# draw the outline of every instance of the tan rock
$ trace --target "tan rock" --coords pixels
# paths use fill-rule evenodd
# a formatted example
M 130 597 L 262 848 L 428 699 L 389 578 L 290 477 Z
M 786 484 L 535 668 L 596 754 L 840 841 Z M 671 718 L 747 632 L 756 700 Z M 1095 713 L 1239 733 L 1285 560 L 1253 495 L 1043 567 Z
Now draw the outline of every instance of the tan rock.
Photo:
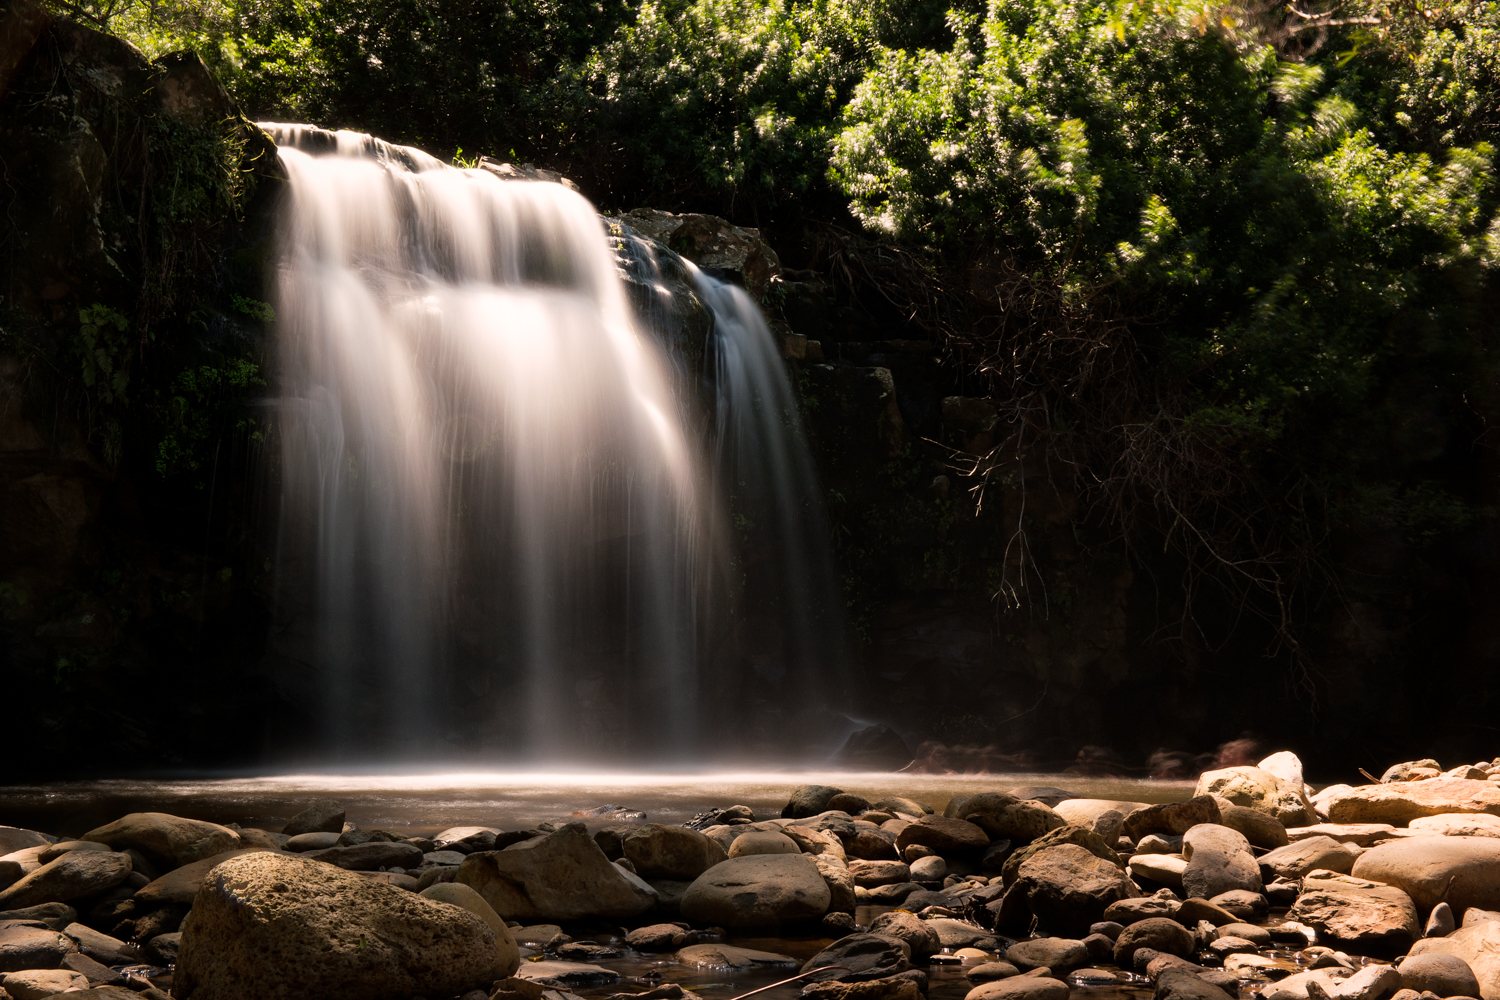
M 1410 829 L 1428 834 L 1450 836 L 1469 836 L 1500 837 L 1500 816 L 1484 813 L 1449 813 L 1412 819 L 1409 824 Z
M 598 918 L 620 919 L 643 913 L 654 904 L 658 895 L 644 881 L 610 862 L 581 824 L 571 823 L 554 832 L 495 851 L 468 854 L 454 879 L 475 889 L 502 918 L 530 924 Z
M 726 856 L 732 858 L 750 855 L 777 854 L 797 854 L 802 852 L 797 843 L 786 834 L 766 831 L 751 831 L 735 838 Z M 693 874 L 691 878 L 696 878 L 702 871 Z
M 1440 901 L 1446 901 L 1458 916 L 1471 906 L 1489 910 L 1500 909 L 1500 840 L 1489 838 L 1430 836 L 1409 838 L 1370 848 L 1355 861 L 1352 871 L 1353 876 L 1397 886 L 1406 891 L 1422 911 L 1428 911 Z
M 304 1000 L 309 997 L 337 997 L 341 1000 L 388 1000 L 393 997 L 458 995 L 476 988 L 487 988 L 497 977 L 498 953 L 495 933 L 483 919 L 459 907 L 441 904 L 338 868 L 290 855 L 257 852 L 230 859 L 213 869 L 203 883 L 184 924 L 174 979 L 174 994 L 201 1000 Z
M 1342 843 L 1347 843 L 1362 847 L 1368 847 L 1379 841 L 1389 839 L 1397 835 L 1397 828 L 1385 823 L 1347 824 L 1324 823 L 1307 826 L 1288 828 L 1286 832 L 1290 843 L 1313 837 L 1326 836 Z
M 1272 850 L 1258 859 L 1261 866 L 1269 869 L 1281 878 L 1300 879 L 1312 871 L 1322 869 L 1344 874 L 1348 874 L 1356 861 L 1357 853 L 1335 839 L 1325 836 L 1300 839 L 1294 843 Z
M 110 845 L 116 850 L 137 849 L 163 870 L 171 869 L 229 851 L 241 846 L 238 834 L 221 825 L 160 813 L 134 813 L 89 832 L 81 839 Z
M 497 955 L 496 978 L 504 978 L 514 975 L 520 964 L 519 947 L 506 924 L 484 900 L 478 893 L 468 886 L 458 883 L 442 883 L 428 887 L 420 893 L 424 898 L 451 905 L 458 906 L 482 919 L 495 934 Z
M 1114 811 L 1127 815 L 1136 809 L 1149 807 L 1150 803 L 1101 799 L 1078 798 L 1065 800 L 1052 807 L 1055 813 L 1067 823 L 1084 827 L 1091 827 L 1095 820 L 1105 812 Z
M 1399 949 L 1420 937 L 1421 929 L 1416 908 L 1409 896 L 1399 888 L 1356 877 L 1331 873 L 1313 873 L 1304 879 L 1302 892 L 1288 913 L 1288 918 L 1315 928 L 1323 938 L 1347 945 Z
M 683 898 L 681 907 L 684 917 L 728 927 L 772 925 L 783 922 L 816 918 L 827 912 L 832 896 L 816 864 L 808 855 L 753 855 L 727 860 L 710 869 L 694 881 Z
M 61 994 L 66 991 L 87 988 L 88 979 L 82 975 L 67 969 L 50 970 L 26 970 L 8 973 L 0 977 L 0 986 L 15 1000 L 39 1000 Z
M 1500 816 L 1500 786 L 1493 782 L 1463 779 L 1434 778 L 1426 780 L 1362 786 L 1332 786 L 1316 795 L 1319 806 L 1332 823 L 1385 823 L 1404 825 L 1417 818 L 1448 813 L 1487 813 Z
M 1195 796 L 1210 795 L 1221 796 L 1236 805 L 1256 810 L 1274 818 L 1285 826 L 1304 825 L 1314 821 L 1316 817 L 1301 782 L 1284 781 L 1269 771 L 1250 766 L 1237 766 L 1228 768 L 1207 771 L 1200 775 L 1195 790 Z

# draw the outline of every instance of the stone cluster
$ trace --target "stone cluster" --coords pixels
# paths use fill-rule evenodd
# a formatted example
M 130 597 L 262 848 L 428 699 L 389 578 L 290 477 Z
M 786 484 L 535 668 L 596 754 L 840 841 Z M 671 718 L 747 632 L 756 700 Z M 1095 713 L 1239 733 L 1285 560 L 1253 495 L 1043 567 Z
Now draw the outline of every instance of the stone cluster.
M 0 826 L 0 997 L 25 1000 L 67 992 L 101 998 L 424 1000 L 575 1000 L 574 990 L 626 987 L 611 1000 L 698 1000 L 679 984 L 623 980 L 610 961 L 649 959 L 707 976 L 750 970 L 797 980 L 781 989 L 819 1000 L 921 1000 L 935 977 L 962 974 L 966 1000 L 1065 1000 L 1071 990 L 1103 986 L 1154 990 L 1155 1000 L 1413 1000 L 1461 997 L 1500 1000 L 1500 789 L 1500 765 L 1482 764 L 1445 770 L 1428 760 L 1396 765 L 1378 783 L 1311 790 L 1294 755 L 1280 752 L 1257 765 L 1206 772 L 1188 800 L 1161 804 L 1080 798 L 1056 788 L 1030 787 L 953 796 L 940 810 L 900 796 L 870 799 L 825 785 L 796 787 L 779 817 L 759 819 L 746 805 L 712 809 L 685 825 L 664 825 L 615 807 L 533 829 L 451 828 L 427 839 L 356 828 L 336 802 L 314 802 L 277 833 L 156 813 L 134 813 L 71 840 Z M 771 934 L 797 942 L 805 961 L 732 942 Z

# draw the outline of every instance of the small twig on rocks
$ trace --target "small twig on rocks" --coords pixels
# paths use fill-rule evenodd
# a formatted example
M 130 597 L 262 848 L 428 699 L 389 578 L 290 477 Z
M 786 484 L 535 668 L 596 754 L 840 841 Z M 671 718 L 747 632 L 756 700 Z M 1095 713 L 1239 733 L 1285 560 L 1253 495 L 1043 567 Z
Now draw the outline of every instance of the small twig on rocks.
M 1358 768 L 1359 772 L 1366 778 L 1373 783 L 1380 783 L 1380 780 L 1361 767 L 1362 768 Z
M 833 965 L 818 968 L 755 990 L 731 999 L 735 1000 L 745 1000 L 749 997 L 783 986 L 822 972 L 835 970 L 840 971 L 852 971 L 847 967 Z

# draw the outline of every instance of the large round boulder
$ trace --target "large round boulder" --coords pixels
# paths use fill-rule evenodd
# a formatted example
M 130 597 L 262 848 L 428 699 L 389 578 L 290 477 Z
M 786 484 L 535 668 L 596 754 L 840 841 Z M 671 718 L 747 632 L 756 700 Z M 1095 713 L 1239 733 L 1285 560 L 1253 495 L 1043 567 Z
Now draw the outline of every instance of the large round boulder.
M 460 883 L 438 883 L 423 890 L 419 895 L 436 902 L 457 906 L 481 918 L 495 934 L 497 945 L 497 978 L 505 978 L 515 974 L 520 964 L 519 947 L 507 925 L 484 900 L 478 893 L 468 886 Z
M 1410 955 L 1398 965 L 1402 988 L 1421 992 L 1430 991 L 1440 997 L 1479 997 L 1481 988 L 1473 971 L 1465 960 L 1453 954 L 1435 953 Z
M 729 927 L 762 926 L 821 917 L 830 907 L 831 893 L 816 863 L 808 855 L 751 855 L 725 860 L 706 871 L 691 884 L 682 899 L 681 912 L 688 919 Z
M 908 944 L 899 938 L 877 933 L 855 933 L 838 939 L 806 962 L 800 970 L 804 973 L 829 966 L 843 966 L 845 971 L 827 972 L 822 978 L 853 982 L 880 979 L 909 969 L 911 953 Z
M 797 854 L 802 853 L 801 849 L 792 838 L 783 833 L 768 831 L 749 831 L 735 838 L 730 846 L 727 857 L 734 858 L 750 855 L 783 854 Z M 699 871 L 693 873 L 689 878 L 695 878 L 710 866 L 706 866 Z M 722 856 L 714 862 L 725 860 Z
M 1126 873 L 1114 863 L 1098 857 L 1083 847 L 1066 843 L 1049 847 L 1031 856 L 1019 866 L 1012 890 L 1022 893 L 1044 929 L 1058 933 L 1086 934 L 1091 924 L 1101 921 L 1107 908 L 1116 901 L 1137 896 L 1138 892 Z
M 1295 880 L 1303 878 L 1312 871 L 1320 869 L 1345 874 L 1349 874 L 1359 854 L 1343 843 L 1325 835 L 1317 835 L 1301 839 L 1270 851 L 1258 859 L 1260 866 L 1278 877 Z
M 991 839 L 983 828 L 967 820 L 927 815 L 903 828 L 896 840 L 893 853 L 904 851 L 907 846 L 915 844 L 927 847 L 941 855 L 976 853 L 987 847 Z
M 719 844 L 698 831 L 681 826 L 669 826 L 655 823 L 638 826 L 622 837 L 623 856 L 630 860 L 640 877 L 682 880 L 691 880 L 725 858 L 725 853 Z
M 1019 799 L 1006 793 L 981 793 L 976 795 L 951 799 L 945 811 L 945 816 L 954 819 L 965 820 L 978 826 L 992 839 L 1005 839 L 1017 844 L 1029 843 L 1051 830 L 1063 826 L 1065 821 L 1051 807 L 1040 801 Z
M 73 851 L 35 869 L 0 893 L 0 911 L 10 911 L 53 902 L 66 902 L 100 894 L 124 882 L 132 872 L 132 860 L 124 853 L 92 851 Z
M 169 870 L 240 847 L 240 837 L 235 831 L 217 824 L 160 813 L 133 813 L 87 833 L 80 839 L 108 845 L 118 851 L 137 850 L 162 870 Z
M 1138 808 L 1127 814 L 1122 823 L 1122 834 L 1136 841 L 1151 833 L 1181 835 L 1193 826 L 1202 823 L 1220 823 L 1221 816 L 1217 802 L 1212 795 L 1199 795 L 1185 801 L 1159 804 Z
M 1145 947 L 1161 953 L 1185 957 L 1192 954 L 1196 943 L 1193 933 L 1176 921 L 1165 917 L 1152 917 L 1131 924 L 1125 928 L 1116 940 L 1114 948 L 1114 959 L 1116 964 L 1127 969 L 1131 968 L 1135 952 Z
M 312 997 L 338 997 L 342 1000 L 387 1000 L 415 996 L 455 996 L 476 988 L 485 990 L 502 973 L 495 931 L 482 918 L 458 906 L 440 903 L 352 872 L 294 856 L 260 852 L 230 859 L 213 870 L 200 888 L 184 925 L 174 979 L 174 994 L 201 1000 L 289 1000 Z
M 1354 861 L 1351 873 L 1356 877 L 1400 887 L 1408 893 L 1421 911 L 1427 912 L 1440 901 L 1446 901 L 1458 916 L 1471 906 L 1489 910 L 1500 909 L 1500 839 L 1485 837 L 1460 837 L 1432 836 L 1406 838 L 1380 845 L 1365 852 Z
M 1287 782 L 1271 772 L 1255 766 L 1236 766 L 1207 772 L 1199 776 L 1194 796 L 1217 795 L 1236 805 L 1256 810 L 1274 818 L 1285 826 L 1302 826 L 1316 822 L 1316 815 L 1301 783 Z
M 1468 965 L 1479 986 L 1478 996 L 1486 1000 L 1500 1000 L 1500 921 L 1483 920 L 1458 928 L 1446 936 L 1418 940 L 1410 949 L 1411 956 L 1450 955 L 1463 960 Z
M 842 790 L 831 786 L 813 785 L 802 785 L 793 789 L 781 813 L 782 818 L 803 818 L 816 816 L 827 809 L 829 800 L 836 795 L 841 794 Z
M 1187 896 L 1208 899 L 1227 891 L 1242 890 L 1259 893 L 1263 888 L 1259 867 L 1244 835 L 1221 824 L 1200 824 L 1189 829 L 1184 835 L 1183 854 L 1188 863 L 1183 872 L 1183 890 Z
M 570 823 L 551 833 L 511 845 L 503 850 L 471 853 L 465 858 L 453 880 L 473 887 L 502 918 L 529 925 L 596 918 L 620 919 L 641 914 L 655 905 L 658 895 L 644 880 L 610 861 L 581 824 Z

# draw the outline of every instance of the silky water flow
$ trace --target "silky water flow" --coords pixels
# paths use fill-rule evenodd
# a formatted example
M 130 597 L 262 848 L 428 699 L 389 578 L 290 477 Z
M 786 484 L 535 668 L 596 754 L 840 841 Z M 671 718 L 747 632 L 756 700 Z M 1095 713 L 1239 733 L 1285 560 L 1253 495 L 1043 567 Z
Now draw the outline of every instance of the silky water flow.
M 304 751 L 342 762 L 458 759 L 618 765 L 702 761 L 773 743 L 788 751 L 816 744 L 809 719 L 837 727 L 843 633 L 819 497 L 790 388 L 771 335 L 746 293 L 692 270 L 697 292 L 714 312 L 706 365 L 695 377 L 663 331 L 639 324 L 595 208 L 566 186 L 450 167 L 423 153 L 353 133 L 268 123 L 289 180 L 279 267 L 277 618 L 272 643 L 289 700 L 303 707 Z M 670 252 L 630 234 L 637 260 Z

